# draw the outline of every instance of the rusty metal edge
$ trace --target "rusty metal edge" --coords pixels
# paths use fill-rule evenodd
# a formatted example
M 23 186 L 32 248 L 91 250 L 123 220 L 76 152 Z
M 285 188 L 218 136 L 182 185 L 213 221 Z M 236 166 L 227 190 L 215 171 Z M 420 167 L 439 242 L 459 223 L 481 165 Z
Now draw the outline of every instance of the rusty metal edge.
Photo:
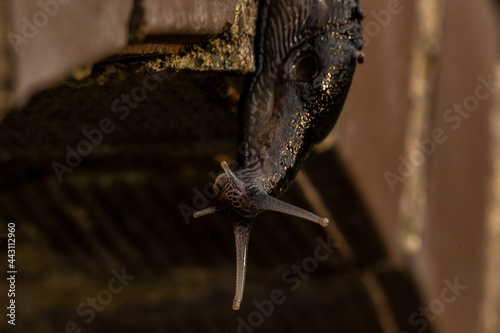
M 207 43 L 188 45 L 181 52 L 168 54 L 161 56 L 156 59 L 146 62 L 145 66 L 157 71 L 170 70 L 221 71 L 238 73 L 243 74 L 255 71 L 254 56 L 254 41 L 256 26 L 258 7 L 258 1 L 252 0 L 238 0 L 236 7 L 236 16 L 234 25 L 217 37 L 211 40 Z M 123 52 L 128 52 L 126 48 Z

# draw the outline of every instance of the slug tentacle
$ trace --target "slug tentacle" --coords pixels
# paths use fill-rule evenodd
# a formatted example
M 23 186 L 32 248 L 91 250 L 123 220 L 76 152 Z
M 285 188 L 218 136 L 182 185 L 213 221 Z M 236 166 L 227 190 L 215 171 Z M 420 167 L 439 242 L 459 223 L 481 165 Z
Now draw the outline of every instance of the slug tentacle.
M 260 197 L 259 198 L 259 203 L 257 204 L 260 210 L 263 210 L 279 212 L 289 215 L 294 216 L 308 220 L 312 222 L 317 223 L 326 228 L 329 222 L 327 218 L 322 218 L 310 212 L 275 198 L 270 196 L 266 194 Z
M 234 174 L 229 167 L 228 163 L 226 161 L 222 161 L 221 163 L 221 167 L 223 168 L 225 174 L 230 181 L 233 182 L 236 187 L 241 191 L 242 191 L 244 187 L 244 183 L 237 178 Z
M 212 214 L 217 212 L 216 207 L 210 207 L 199 211 L 195 211 L 193 214 L 194 219 L 195 218 L 198 218 L 203 216 Z
M 247 255 L 249 239 L 251 228 L 253 224 L 253 218 L 247 219 L 237 222 L 233 222 L 233 228 L 235 237 L 236 253 L 236 289 L 232 307 L 234 311 L 235 310 L 239 310 L 242 301 L 245 283 L 246 272 L 247 262 Z

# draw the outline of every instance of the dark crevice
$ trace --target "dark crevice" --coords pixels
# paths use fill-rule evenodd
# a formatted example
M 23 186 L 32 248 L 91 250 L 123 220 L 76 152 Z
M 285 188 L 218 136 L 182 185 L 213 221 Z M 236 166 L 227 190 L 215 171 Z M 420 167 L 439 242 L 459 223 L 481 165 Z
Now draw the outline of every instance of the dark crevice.
M 136 43 L 142 41 L 145 37 L 146 33 L 144 27 L 145 8 L 144 4 L 144 0 L 134 0 L 134 4 L 129 23 L 129 43 Z

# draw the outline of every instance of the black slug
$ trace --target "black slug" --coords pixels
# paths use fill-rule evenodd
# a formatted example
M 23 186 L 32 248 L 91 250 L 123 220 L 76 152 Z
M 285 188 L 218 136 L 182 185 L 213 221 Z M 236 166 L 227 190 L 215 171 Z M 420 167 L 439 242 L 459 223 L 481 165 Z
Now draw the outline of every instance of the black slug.
M 364 57 L 360 50 L 363 44 L 360 21 L 365 17 L 357 0 L 260 0 L 258 26 L 255 51 L 256 57 L 256 72 L 248 78 L 238 111 L 238 167 L 233 173 L 226 162 L 222 162 L 223 173 L 216 179 L 213 188 L 217 196 L 215 206 L 194 213 L 194 218 L 217 212 L 227 216 L 232 220 L 236 242 L 237 265 L 236 292 L 232 308 L 238 311 L 243 296 L 249 235 L 256 215 L 265 210 L 277 211 L 306 219 L 327 226 L 328 220 L 277 199 L 280 194 L 291 184 L 313 146 L 325 138 L 337 121 L 347 95 L 357 62 L 362 62 Z

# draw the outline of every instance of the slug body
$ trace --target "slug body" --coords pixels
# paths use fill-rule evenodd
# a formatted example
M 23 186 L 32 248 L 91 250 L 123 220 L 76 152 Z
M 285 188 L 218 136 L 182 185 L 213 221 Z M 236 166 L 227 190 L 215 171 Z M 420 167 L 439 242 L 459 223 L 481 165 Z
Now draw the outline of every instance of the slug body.
M 248 78 L 238 111 L 238 168 L 232 173 L 226 162 L 221 163 L 224 171 L 214 182 L 214 191 L 217 195 L 216 206 L 194 213 L 195 217 L 217 212 L 227 216 L 232 220 L 236 240 L 237 268 L 236 294 L 233 303 L 233 309 L 239 309 L 243 295 L 249 235 L 255 216 L 265 210 L 277 211 L 307 219 L 325 226 L 328 220 L 276 199 L 291 184 L 313 146 L 325 138 L 337 121 L 347 95 L 357 62 L 362 62 L 362 38 L 360 22 L 364 16 L 357 0 L 260 0 L 259 18 L 256 42 L 256 72 Z

